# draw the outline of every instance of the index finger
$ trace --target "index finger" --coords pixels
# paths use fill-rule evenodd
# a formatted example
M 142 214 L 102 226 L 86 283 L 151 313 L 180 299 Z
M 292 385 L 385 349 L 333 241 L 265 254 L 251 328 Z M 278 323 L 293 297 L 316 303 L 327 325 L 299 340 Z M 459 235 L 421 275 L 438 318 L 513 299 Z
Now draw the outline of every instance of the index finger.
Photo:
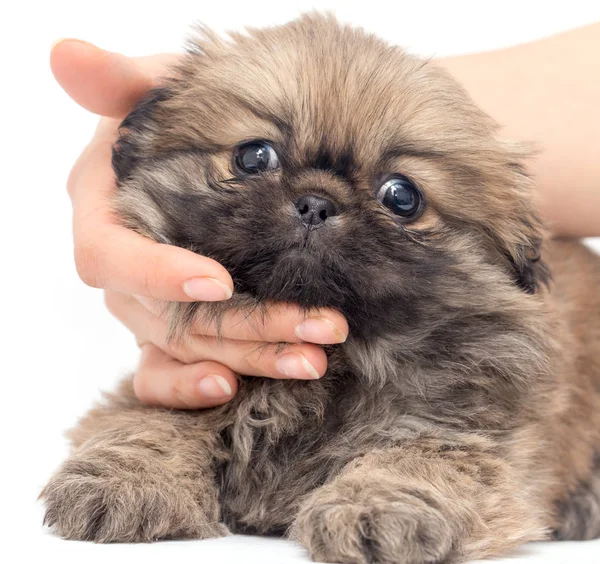
M 69 96 L 82 107 L 94 113 L 109 117 L 122 118 L 130 111 L 134 104 L 150 90 L 159 84 L 161 77 L 168 73 L 170 66 L 176 62 L 180 56 L 176 54 L 164 54 L 135 58 L 130 58 L 120 54 L 106 51 L 84 41 L 73 39 L 65 39 L 53 44 L 50 55 L 50 66 L 56 80 Z

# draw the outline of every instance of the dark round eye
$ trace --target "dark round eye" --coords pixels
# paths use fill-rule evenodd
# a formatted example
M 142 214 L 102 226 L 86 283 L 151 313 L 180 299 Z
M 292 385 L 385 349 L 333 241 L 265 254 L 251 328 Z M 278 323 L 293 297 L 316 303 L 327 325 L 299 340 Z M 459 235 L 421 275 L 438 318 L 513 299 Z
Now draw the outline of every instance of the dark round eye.
M 275 151 L 271 145 L 265 142 L 259 141 L 253 141 L 242 145 L 238 148 L 235 157 L 235 163 L 239 169 L 248 174 L 257 174 L 262 172 L 276 170 L 279 166 L 279 160 Z
M 397 176 L 390 179 L 385 182 L 378 191 L 377 198 L 380 202 L 395 214 L 404 218 L 413 218 L 422 210 L 423 198 L 421 193 L 414 183 L 405 177 L 401 176 Z

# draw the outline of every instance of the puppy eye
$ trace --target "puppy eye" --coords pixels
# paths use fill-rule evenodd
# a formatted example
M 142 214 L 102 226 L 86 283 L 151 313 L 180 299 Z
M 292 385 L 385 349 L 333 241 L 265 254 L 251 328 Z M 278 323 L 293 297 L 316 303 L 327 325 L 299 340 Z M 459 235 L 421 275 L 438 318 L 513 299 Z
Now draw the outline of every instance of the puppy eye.
M 377 198 L 381 203 L 395 214 L 403 218 L 412 219 L 416 217 L 422 209 L 423 205 L 423 197 L 420 191 L 411 180 L 403 176 L 397 176 L 388 180 L 382 185 L 377 194 Z
M 279 160 L 275 151 L 271 145 L 265 142 L 259 141 L 253 141 L 242 145 L 238 148 L 235 154 L 235 164 L 239 169 L 248 174 L 256 174 L 267 171 L 272 171 L 279 168 Z

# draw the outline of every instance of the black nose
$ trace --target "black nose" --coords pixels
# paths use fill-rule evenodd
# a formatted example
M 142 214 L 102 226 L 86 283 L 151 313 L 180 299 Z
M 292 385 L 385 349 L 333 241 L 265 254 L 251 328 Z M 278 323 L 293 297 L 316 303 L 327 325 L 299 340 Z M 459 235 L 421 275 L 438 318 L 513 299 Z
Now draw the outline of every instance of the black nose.
M 316 226 L 322 224 L 330 217 L 337 215 L 338 211 L 334 203 L 326 198 L 313 195 L 304 195 L 295 204 L 300 216 L 302 223 L 307 226 Z

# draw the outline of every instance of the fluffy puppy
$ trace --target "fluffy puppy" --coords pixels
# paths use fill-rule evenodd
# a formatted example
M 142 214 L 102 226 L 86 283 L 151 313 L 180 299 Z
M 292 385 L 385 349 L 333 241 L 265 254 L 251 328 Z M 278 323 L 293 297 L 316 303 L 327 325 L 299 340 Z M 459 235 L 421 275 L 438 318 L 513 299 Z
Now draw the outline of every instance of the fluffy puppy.
M 523 170 L 524 149 L 498 139 L 497 127 L 444 71 L 358 29 L 340 25 L 333 18 L 310 14 L 283 26 L 219 38 L 203 29 L 166 83 L 143 100 L 123 122 L 113 161 L 118 180 L 117 209 L 126 225 L 154 239 L 218 259 L 232 274 L 237 292 L 228 303 L 170 305 L 174 338 L 183 338 L 190 321 L 201 314 L 216 324 L 228 308 L 252 310 L 273 302 L 295 303 L 306 310 L 327 305 L 344 313 L 351 329 L 346 343 L 328 348 L 329 369 L 320 381 L 286 381 L 241 377 L 239 394 L 228 406 L 191 413 L 140 406 L 128 380 L 72 430 L 73 453 L 45 487 L 46 523 L 65 538 L 110 542 L 132 542 L 171 538 L 207 538 L 232 532 L 286 535 L 301 541 L 315 560 L 350 563 L 442 563 L 500 554 L 526 541 L 545 538 L 582 539 L 600 535 L 600 301 L 600 260 L 577 242 L 549 242 L 542 247 L 542 232 L 531 201 L 532 183 Z

